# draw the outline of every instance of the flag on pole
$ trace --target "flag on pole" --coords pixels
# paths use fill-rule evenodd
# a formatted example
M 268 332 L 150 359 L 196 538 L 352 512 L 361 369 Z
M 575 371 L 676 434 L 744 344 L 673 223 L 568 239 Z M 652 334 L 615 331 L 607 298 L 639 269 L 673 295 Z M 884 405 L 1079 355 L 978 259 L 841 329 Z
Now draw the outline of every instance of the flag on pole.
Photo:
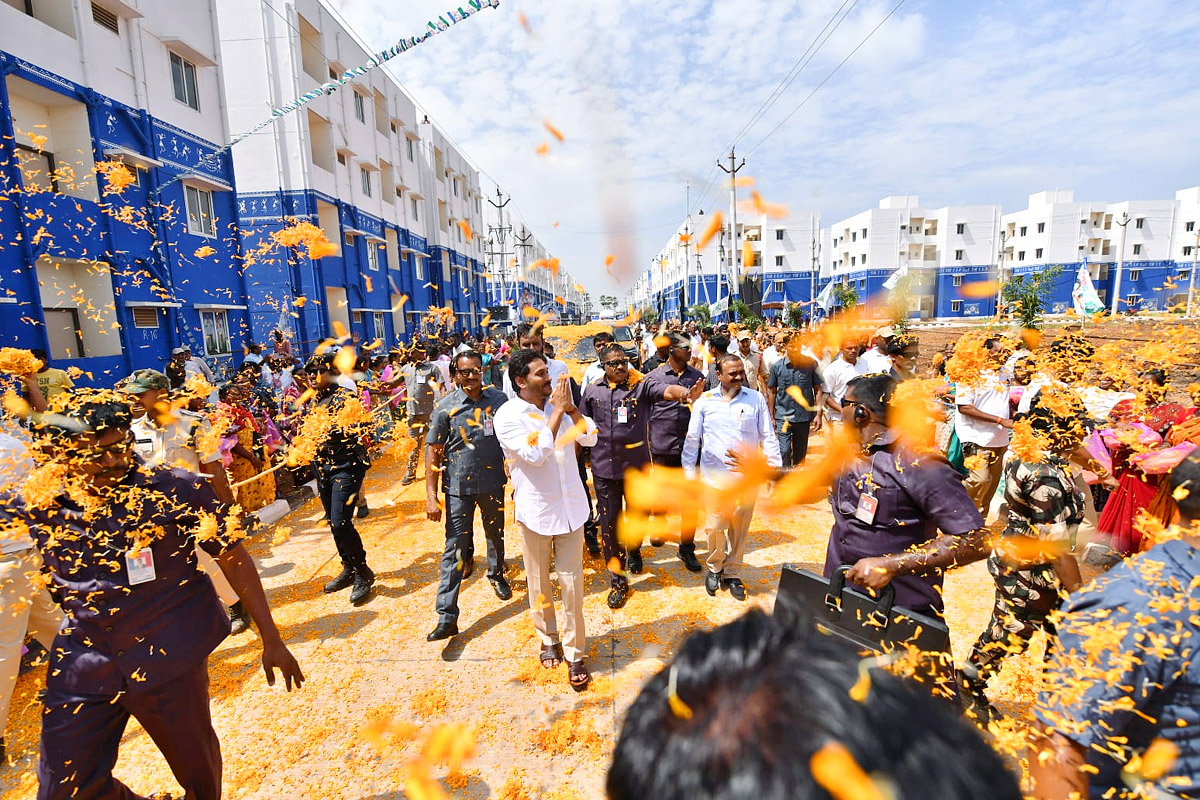
M 884 283 L 882 287 L 888 290 L 894 289 L 901 279 L 908 275 L 908 267 L 907 263 L 898 268 Z
M 1096 291 L 1085 261 L 1079 268 L 1072 292 L 1073 307 L 1076 313 L 1081 316 L 1091 316 L 1103 311 L 1105 307 Z
M 817 304 L 827 315 L 833 302 L 833 281 L 831 280 L 819 294 L 816 300 Z

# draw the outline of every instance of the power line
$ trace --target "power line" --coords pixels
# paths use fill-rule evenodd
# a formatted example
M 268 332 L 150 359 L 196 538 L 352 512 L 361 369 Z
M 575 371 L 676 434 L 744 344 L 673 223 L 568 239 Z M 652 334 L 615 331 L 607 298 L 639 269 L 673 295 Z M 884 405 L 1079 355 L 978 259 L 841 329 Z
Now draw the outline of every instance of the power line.
M 854 54 L 866 44 L 870 39 L 907 0 L 900 0 L 871 31 L 830 72 L 804 99 L 801 103 L 786 116 L 765 136 L 761 139 L 748 151 L 747 155 L 751 154 L 756 150 L 775 133 L 811 99 L 840 69 Z

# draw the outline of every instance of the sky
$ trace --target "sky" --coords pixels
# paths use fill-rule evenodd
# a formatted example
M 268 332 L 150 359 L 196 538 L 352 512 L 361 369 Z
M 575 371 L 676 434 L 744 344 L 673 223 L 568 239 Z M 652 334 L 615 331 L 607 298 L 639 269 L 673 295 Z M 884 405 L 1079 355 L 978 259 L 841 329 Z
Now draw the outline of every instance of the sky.
M 917 194 L 924 206 L 1001 203 L 1006 212 L 1026 208 L 1028 195 L 1046 189 L 1074 189 L 1077 201 L 1170 199 L 1178 189 L 1200 184 L 1200 54 L 1200 4 L 1153 0 L 963 2 L 959 0 L 691 0 L 504 0 L 391 61 L 388 67 L 432 120 L 460 146 L 480 170 L 485 195 L 499 184 L 522 220 L 592 295 L 623 293 L 684 220 L 690 183 L 691 211 L 729 208 L 729 184 L 714 166 L 733 146 L 765 200 L 820 215 L 824 226 L 871 207 L 890 194 Z M 456 6 L 434 0 L 330 0 L 348 22 L 375 50 L 421 32 L 429 19 Z M 545 121 L 562 132 L 561 144 L 546 131 Z

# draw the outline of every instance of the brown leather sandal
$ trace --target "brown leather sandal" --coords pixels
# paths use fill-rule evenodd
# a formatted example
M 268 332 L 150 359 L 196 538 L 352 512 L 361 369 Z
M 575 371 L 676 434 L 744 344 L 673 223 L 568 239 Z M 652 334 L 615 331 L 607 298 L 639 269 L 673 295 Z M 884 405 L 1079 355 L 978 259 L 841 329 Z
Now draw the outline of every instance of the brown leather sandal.
M 556 644 L 542 646 L 539 657 L 542 667 L 548 669 L 552 669 L 560 665 L 564 659 L 564 656 L 561 643 L 554 643 Z
M 568 662 L 568 672 L 570 685 L 577 692 L 582 691 L 588 686 L 592 679 L 590 672 L 584 659 L 573 662 Z

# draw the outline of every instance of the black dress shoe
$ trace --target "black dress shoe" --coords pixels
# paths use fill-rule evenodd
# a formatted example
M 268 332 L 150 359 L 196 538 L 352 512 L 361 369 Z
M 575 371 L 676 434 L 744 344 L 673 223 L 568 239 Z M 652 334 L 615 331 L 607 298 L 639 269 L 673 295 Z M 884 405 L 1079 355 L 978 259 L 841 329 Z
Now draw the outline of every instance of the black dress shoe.
M 702 566 L 697 558 L 694 551 L 681 548 L 678 555 L 679 559 L 690 572 L 701 572 Z
M 627 555 L 627 564 L 629 572 L 633 574 L 641 574 L 644 569 L 643 560 L 639 550 L 630 550 Z
M 725 587 L 736 600 L 743 601 L 747 598 L 747 593 L 743 583 L 739 578 L 731 578 L 723 581 Z
M 714 596 L 722 585 L 722 573 L 716 573 L 708 570 L 705 580 L 705 589 L 710 596 Z
M 660 547 L 665 544 L 666 540 L 661 538 L 655 537 L 651 537 L 649 541 L 650 546 L 655 547 Z
M 353 588 L 350 595 L 350 602 L 354 605 L 358 605 L 366 601 L 369 597 L 376 577 L 371 569 L 363 564 L 354 569 Z
M 590 533 L 585 530 L 585 534 L 584 535 L 586 548 L 589 554 L 593 556 L 600 556 L 601 550 L 597 535 L 593 532 Z
M 497 597 L 504 601 L 512 599 L 512 591 L 510 586 L 506 579 L 502 576 L 493 577 L 489 576 L 489 581 Z
M 344 566 L 341 573 L 326 584 L 323 589 L 324 593 L 332 593 L 340 591 L 351 586 L 354 582 L 354 570 L 348 566 Z
M 358 505 L 357 510 L 357 518 L 365 518 L 369 516 L 370 510 L 367 504 Z
M 473 573 L 475 566 L 473 556 L 463 560 L 461 581 L 466 581 Z
M 628 593 L 628 587 L 613 587 L 608 594 L 607 599 L 607 603 L 610 608 L 615 610 L 623 607 L 627 601 Z
M 456 622 L 439 622 L 435 629 L 427 635 L 427 641 L 431 642 L 444 640 L 460 634 Z

